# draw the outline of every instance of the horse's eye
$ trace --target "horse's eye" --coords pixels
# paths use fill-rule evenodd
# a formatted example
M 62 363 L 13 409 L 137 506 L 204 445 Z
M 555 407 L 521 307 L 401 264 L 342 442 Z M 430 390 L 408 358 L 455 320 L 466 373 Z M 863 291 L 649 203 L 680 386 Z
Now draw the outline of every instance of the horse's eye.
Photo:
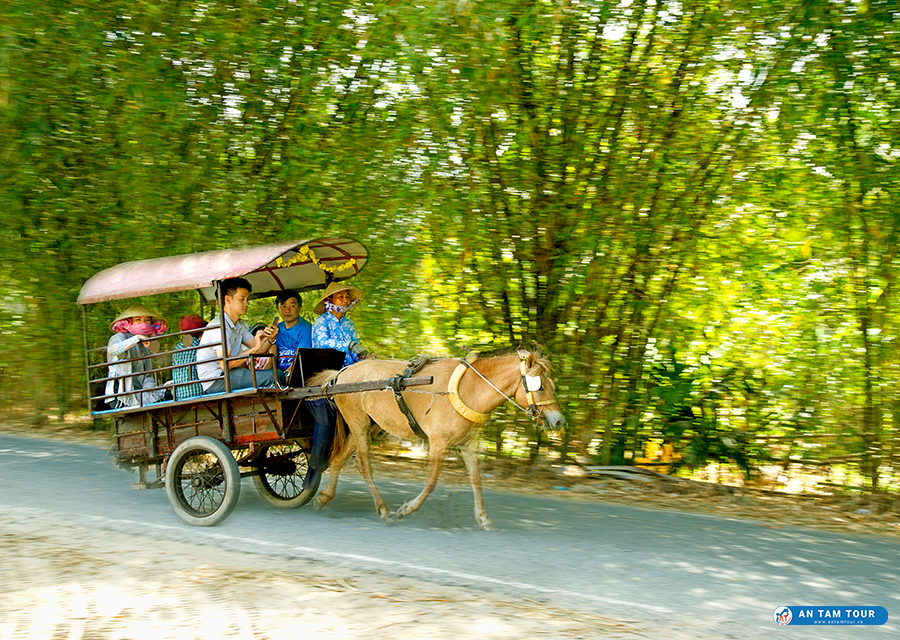
M 534 392 L 538 391 L 542 389 L 542 382 L 540 376 L 533 376 L 525 375 L 525 386 L 526 390 L 530 392 Z

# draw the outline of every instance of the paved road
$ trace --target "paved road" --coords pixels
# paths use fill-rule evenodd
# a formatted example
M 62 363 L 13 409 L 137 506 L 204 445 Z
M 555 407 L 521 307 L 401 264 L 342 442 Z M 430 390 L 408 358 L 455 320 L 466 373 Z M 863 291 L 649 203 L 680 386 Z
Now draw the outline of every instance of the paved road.
M 639 622 L 657 631 L 653 637 L 677 637 L 714 638 L 897 638 L 900 623 L 900 543 L 877 537 L 847 535 L 719 517 L 487 491 L 488 510 L 501 532 L 492 534 L 476 529 L 468 489 L 441 486 L 419 512 L 389 528 L 379 523 L 367 489 L 354 470 L 343 475 L 337 498 L 319 514 L 309 507 L 287 511 L 273 509 L 258 497 L 250 480 L 244 480 L 240 502 L 231 517 L 216 528 L 189 528 L 172 512 L 163 490 L 129 491 L 129 485 L 137 477 L 115 467 L 105 449 L 95 446 L 0 435 L 0 517 L 22 513 L 54 514 L 62 521 L 96 529 L 141 534 L 153 540 L 201 541 L 230 550 L 248 550 L 272 556 L 319 559 L 361 570 L 413 577 L 480 590 L 496 590 L 560 606 Z M 882 605 L 890 611 L 889 624 L 879 627 L 778 627 L 772 620 L 772 610 L 781 605 Z M 378 483 L 388 504 L 396 507 L 419 491 L 418 486 L 382 478 Z

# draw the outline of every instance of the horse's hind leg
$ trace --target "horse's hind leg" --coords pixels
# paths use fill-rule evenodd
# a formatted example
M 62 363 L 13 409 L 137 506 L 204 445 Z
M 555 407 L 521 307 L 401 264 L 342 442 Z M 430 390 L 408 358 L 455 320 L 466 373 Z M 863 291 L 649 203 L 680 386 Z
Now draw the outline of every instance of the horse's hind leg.
M 376 486 L 374 482 L 372 471 L 370 453 L 370 437 L 369 430 L 365 429 L 359 436 L 355 432 L 357 443 L 357 460 L 358 470 L 365 480 L 369 488 L 373 498 L 378 515 L 384 524 L 392 524 L 397 520 L 387 506 Z
M 419 495 L 411 501 L 405 503 L 397 510 L 397 519 L 407 516 L 416 511 L 421 507 L 425 500 L 433 491 L 437 483 L 447 449 L 446 445 L 439 446 L 431 442 L 425 485 Z
M 460 447 L 463 458 L 468 471 L 474 495 L 475 513 L 476 520 L 484 531 L 499 531 L 487 514 L 483 499 L 482 486 L 482 481 L 478 464 L 476 449 L 476 440 L 473 438 Z

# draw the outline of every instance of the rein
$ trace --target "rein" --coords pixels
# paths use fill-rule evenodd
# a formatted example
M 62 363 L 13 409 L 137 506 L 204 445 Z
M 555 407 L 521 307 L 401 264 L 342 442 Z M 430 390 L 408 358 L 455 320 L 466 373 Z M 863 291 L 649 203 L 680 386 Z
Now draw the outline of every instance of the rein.
M 472 365 L 478 356 L 468 357 L 461 359 L 460 363 L 454 371 L 448 383 L 449 400 L 454 409 L 463 417 L 473 422 L 484 424 L 489 420 L 490 415 L 473 410 L 464 403 L 459 395 L 459 382 L 467 370 L 471 370 L 506 400 L 535 420 L 539 420 L 543 412 L 543 406 L 551 404 L 552 401 L 535 402 L 533 392 L 529 389 L 526 379 L 525 359 L 520 357 L 520 366 L 521 378 L 518 384 L 525 384 L 526 397 L 530 405 L 526 408 L 520 405 L 512 398 L 508 396 L 476 369 Z

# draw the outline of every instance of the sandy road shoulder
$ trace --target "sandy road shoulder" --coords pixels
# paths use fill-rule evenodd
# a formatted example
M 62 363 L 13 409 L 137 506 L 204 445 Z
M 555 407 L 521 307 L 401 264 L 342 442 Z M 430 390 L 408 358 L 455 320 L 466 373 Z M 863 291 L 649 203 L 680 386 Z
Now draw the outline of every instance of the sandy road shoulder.
M 171 638 L 181 640 L 216 638 L 278 639 L 299 637 L 384 639 L 400 637 L 437 638 L 551 638 L 625 638 L 642 631 L 638 624 L 589 614 L 549 608 L 537 602 L 483 594 L 474 590 L 364 572 L 321 563 L 234 552 L 186 543 L 154 540 L 136 535 L 55 524 L 41 515 L 7 513 L 0 529 L 0 638 Z

